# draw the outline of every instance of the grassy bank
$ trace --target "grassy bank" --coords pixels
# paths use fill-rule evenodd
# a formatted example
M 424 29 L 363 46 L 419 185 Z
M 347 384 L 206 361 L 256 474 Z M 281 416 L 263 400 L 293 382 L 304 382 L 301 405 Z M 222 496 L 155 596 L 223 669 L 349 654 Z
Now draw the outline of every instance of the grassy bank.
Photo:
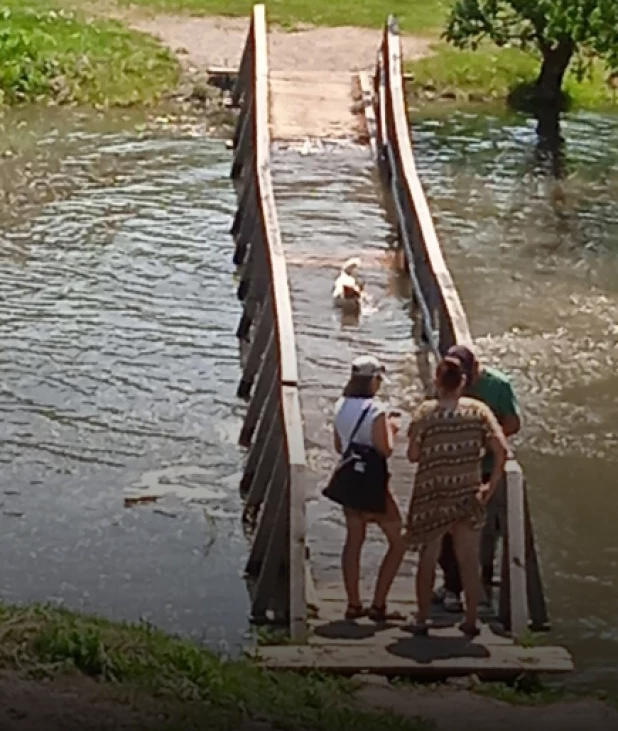
M 150 104 L 176 85 L 179 76 L 177 60 L 149 36 L 131 31 L 118 22 L 103 20 L 90 21 L 83 14 L 64 9 L 52 0 L 4 0 L 0 13 L 0 101 L 12 105 L 26 102 L 49 101 L 60 103 L 90 104 L 104 106 L 113 105 Z
M 269 22 L 287 28 L 293 28 L 301 24 L 309 24 L 319 26 L 341 26 L 350 25 L 374 28 L 382 27 L 389 13 L 396 15 L 403 30 L 410 33 L 433 32 L 441 27 L 446 17 L 451 0 L 390 0 L 386 4 L 380 0 L 366 0 L 360 3 L 353 0 L 339 0 L 332 2 L 325 0 L 265 0 Z M 197 15 L 217 15 L 248 18 L 254 4 L 253 0 L 117 0 L 121 6 L 133 6 L 171 13 L 185 12 Z
M 243 723 L 259 720 L 280 728 L 321 730 L 358 731 L 381 728 L 385 731 L 420 731 L 432 727 L 421 720 L 406 720 L 388 713 L 366 712 L 355 709 L 351 702 L 352 683 L 331 678 L 267 673 L 246 660 L 228 661 L 192 643 L 173 638 L 159 631 L 143 625 L 124 625 L 78 615 L 64 610 L 39 607 L 21 609 L 3 606 L 0 610 L 1 641 L 0 646 L 0 669 L 17 670 L 32 677 L 89 677 L 121 690 L 123 695 L 141 693 L 151 698 L 166 699 L 172 704 L 167 710 L 168 722 L 178 722 L 182 717 L 182 728 L 200 727 L 218 731 L 240 728 Z
M 513 92 L 534 82 L 540 68 L 540 60 L 531 55 L 515 49 L 499 49 L 491 45 L 484 46 L 475 51 L 460 51 L 444 43 L 435 43 L 435 54 L 426 58 L 405 64 L 405 70 L 414 77 L 408 86 L 413 93 L 430 98 L 444 96 L 462 99 L 505 99 Z M 613 107 L 615 103 L 614 96 L 605 79 L 607 73 L 602 63 L 597 63 L 594 68 L 592 78 L 579 82 L 573 72 L 568 74 L 564 89 L 575 107 L 604 109 Z
M 592 720 L 608 717 L 610 726 L 618 717 L 611 705 L 543 686 L 538 680 L 523 678 L 519 685 L 481 684 L 473 678 L 430 687 L 402 681 L 391 684 L 368 676 L 361 682 L 326 676 L 265 672 L 246 659 L 228 660 L 193 643 L 169 636 L 147 625 L 126 625 L 54 608 L 37 606 L 20 608 L 0 605 L 0 704 L 8 699 L 14 714 L 28 716 L 31 723 L 55 731 L 67 728 L 89 728 L 99 731 L 113 727 L 121 729 L 146 728 L 154 730 L 267 731 L 333 731 L 430 731 L 450 727 L 453 717 L 448 704 L 456 705 L 470 722 L 482 711 L 487 721 L 495 719 L 494 726 L 516 731 L 524 718 L 515 711 L 512 721 L 505 725 L 504 708 L 539 707 L 539 721 L 549 704 L 562 719 L 570 718 L 575 703 L 592 714 Z M 477 694 L 487 696 L 480 712 Z M 508 705 L 495 705 L 497 699 Z

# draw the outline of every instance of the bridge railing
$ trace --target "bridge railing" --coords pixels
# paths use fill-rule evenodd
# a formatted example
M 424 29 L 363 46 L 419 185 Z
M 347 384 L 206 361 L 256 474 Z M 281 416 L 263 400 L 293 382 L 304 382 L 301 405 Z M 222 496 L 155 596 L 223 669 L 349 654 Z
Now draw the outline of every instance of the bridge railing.
M 233 140 L 234 154 L 231 175 L 236 187 L 238 205 L 232 228 L 235 244 L 234 261 L 240 272 L 238 295 L 244 306 L 237 333 L 244 352 L 242 376 L 237 395 L 249 402 L 239 441 L 248 451 L 241 484 L 241 493 L 245 502 L 245 519 L 252 529 L 252 545 L 246 568 L 250 589 L 253 621 L 260 622 L 282 619 L 288 624 L 292 638 L 300 640 L 306 633 L 305 541 L 305 473 L 306 461 L 299 395 L 296 350 L 288 279 L 271 180 L 268 81 L 267 35 L 264 4 L 254 6 L 237 82 L 232 94 L 232 104 L 240 109 Z
M 452 344 L 472 344 L 468 320 L 443 255 L 423 188 L 416 169 L 411 143 L 405 98 L 400 34 L 395 19 L 390 16 L 385 27 L 374 79 L 372 121 L 375 126 L 376 150 L 386 196 L 386 205 L 398 230 L 400 244 L 403 248 L 413 288 L 415 337 L 426 360 L 420 369 L 428 395 L 433 389 L 433 366 Z M 519 636 L 530 626 L 537 628 L 546 627 L 548 621 L 523 473 L 517 461 L 512 457 L 506 464 L 502 523 L 504 527 L 499 607 L 500 621 L 514 636 Z

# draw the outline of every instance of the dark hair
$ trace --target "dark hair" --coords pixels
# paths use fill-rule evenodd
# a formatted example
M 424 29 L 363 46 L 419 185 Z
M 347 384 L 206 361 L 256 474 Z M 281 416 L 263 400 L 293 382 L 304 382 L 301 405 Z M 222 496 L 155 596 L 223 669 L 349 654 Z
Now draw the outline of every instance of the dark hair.
M 460 361 L 457 358 L 446 356 L 440 362 L 437 367 L 436 376 L 438 386 L 447 393 L 451 393 L 455 391 L 462 385 L 462 380 L 466 377 Z
M 343 390 L 343 396 L 349 398 L 370 398 L 375 395 L 372 386 L 374 376 L 357 375 L 355 374 L 350 377 Z

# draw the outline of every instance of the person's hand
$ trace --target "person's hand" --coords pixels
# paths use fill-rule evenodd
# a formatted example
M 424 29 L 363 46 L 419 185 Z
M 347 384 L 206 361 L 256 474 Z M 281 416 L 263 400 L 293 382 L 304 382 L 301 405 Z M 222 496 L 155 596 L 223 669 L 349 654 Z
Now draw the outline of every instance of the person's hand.
M 486 505 L 488 502 L 492 494 L 490 484 L 483 484 L 479 489 L 476 494 L 477 499 L 481 505 Z

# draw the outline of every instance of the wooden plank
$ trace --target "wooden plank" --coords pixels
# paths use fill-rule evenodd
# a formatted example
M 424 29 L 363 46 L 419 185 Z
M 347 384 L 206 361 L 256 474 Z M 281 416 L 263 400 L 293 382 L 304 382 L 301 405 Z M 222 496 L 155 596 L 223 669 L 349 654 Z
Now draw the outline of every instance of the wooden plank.
M 259 199 L 265 230 L 265 245 L 270 266 L 272 295 L 275 317 L 282 383 L 286 385 L 295 385 L 298 380 L 296 349 L 287 271 L 276 212 L 270 169 L 269 98 L 266 24 L 264 5 L 255 5 L 254 10 L 255 79 L 255 138 Z
M 237 72 L 237 79 L 231 95 L 231 100 L 233 107 L 238 105 L 245 92 L 251 85 L 250 75 L 251 63 L 251 57 L 253 53 L 253 38 L 255 30 L 254 25 L 254 16 L 252 15 L 249 29 L 239 68 Z
M 262 508 L 246 571 L 254 575 L 253 610 L 257 616 L 282 605 L 289 618 L 291 635 L 296 641 L 307 632 L 305 520 L 305 458 L 303 427 L 297 385 L 298 379 L 295 341 L 287 271 L 279 230 L 270 169 L 269 88 L 265 7 L 261 4 L 254 6 L 238 79 L 232 94 L 233 103 L 243 105 L 234 135 L 235 161 L 232 170 L 233 177 L 242 177 L 238 211 L 232 226 L 232 235 L 245 240 L 236 250 L 234 260 L 237 265 L 243 261 L 248 239 L 251 244 L 238 297 L 246 302 L 238 336 L 246 335 L 258 301 L 264 306 L 244 368 L 238 395 L 247 398 L 259 369 L 256 391 L 250 401 L 240 440 L 243 445 L 249 444 L 257 424 L 257 436 L 250 450 L 241 485 L 241 492 L 248 494 L 245 508 L 249 511 L 261 503 Z M 228 72 L 221 69 L 211 69 L 211 76 Z M 249 212 L 240 208 L 249 202 L 253 205 Z M 282 586 L 286 586 L 283 598 L 279 596 Z
M 506 501 L 507 507 L 509 578 L 510 590 L 510 626 L 512 634 L 516 637 L 520 637 L 528 628 L 528 609 L 526 567 L 526 550 L 524 512 L 524 483 L 521 469 L 515 460 L 508 460 L 506 467 Z
M 377 145 L 377 124 L 375 112 L 374 97 L 373 87 L 370 80 L 369 75 L 365 72 L 361 72 L 358 76 L 358 80 L 360 88 L 362 100 L 362 104 L 369 142 L 373 157 L 377 157 L 378 152 Z
M 353 85 L 354 73 L 325 74 L 315 70 L 299 71 L 271 72 L 270 79 L 271 116 L 270 120 L 273 140 L 299 142 L 308 139 L 353 140 L 358 143 L 366 143 L 362 138 L 362 116 L 358 114 L 353 101 Z
M 306 556 L 305 561 L 305 579 L 306 599 L 307 609 L 312 611 L 312 613 L 318 612 L 320 604 L 319 598 L 313 577 L 310 562 Z
M 471 337 L 466 315 L 450 273 L 445 263 L 425 194 L 415 166 L 410 139 L 403 86 L 400 34 L 389 27 L 386 38 L 388 59 L 387 82 L 387 92 L 390 96 L 390 105 L 392 112 L 392 120 L 396 138 L 396 146 L 403 176 L 404 189 L 410 196 L 413 209 L 417 217 L 430 266 L 438 283 L 444 303 L 456 335 L 456 342 L 463 344 L 471 344 Z
M 289 564 L 288 568 L 290 576 L 290 631 L 292 639 L 296 641 L 303 639 L 306 634 L 307 608 L 307 593 L 305 568 L 306 552 L 306 481 L 307 477 L 306 459 L 299 394 L 296 386 L 283 386 L 281 393 L 282 422 L 288 460 L 290 486 L 289 515 Z
M 474 674 L 485 680 L 513 678 L 525 672 L 534 673 L 563 674 L 574 670 L 572 658 L 566 649 L 555 647 L 524 648 L 515 646 L 488 646 L 472 643 L 464 638 L 450 638 L 439 640 L 409 636 L 390 644 L 351 647 L 337 645 L 271 646 L 261 647 L 251 653 L 263 668 L 274 670 L 324 671 L 350 675 L 356 674 L 361 670 L 368 673 L 398 676 L 443 677 Z
M 526 542 L 526 568 L 529 615 L 531 626 L 535 631 L 549 630 L 550 624 L 544 593 L 532 521 L 530 513 L 527 488 L 524 482 L 524 507 Z

